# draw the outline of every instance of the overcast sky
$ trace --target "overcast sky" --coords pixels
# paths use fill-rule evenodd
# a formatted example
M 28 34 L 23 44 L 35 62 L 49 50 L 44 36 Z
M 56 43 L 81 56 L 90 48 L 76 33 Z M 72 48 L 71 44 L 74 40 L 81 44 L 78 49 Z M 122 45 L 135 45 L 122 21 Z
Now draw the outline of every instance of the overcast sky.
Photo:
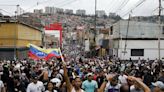
M 45 6 L 51 6 L 58 7 L 66 9 L 73 9 L 74 11 L 74 12 L 78 9 L 85 9 L 88 15 L 89 14 L 94 14 L 94 4 L 95 0 L 0 0 L 0 12 L 7 14 L 14 14 L 15 9 L 16 11 L 16 6 L 5 6 L 8 5 L 15 5 L 19 4 L 21 8 L 22 8 L 27 11 L 33 11 L 33 9 L 44 9 Z M 115 12 L 123 17 L 126 17 L 129 11 L 130 10 L 136 6 L 139 1 L 144 1 L 142 0 L 97 0 L 97 10 L 105 10 L 108 16 L 109 12 Z M 134 16 L 148 16 L 152 15 L 157 14 L 158 10 L 157 8 L 158 6 L 158 0 L 144 0 L 146 1 L 139 6 L 133 10 L 131 14 Z M 162 5 L 164 5 L 164 1 L 162 1 Z

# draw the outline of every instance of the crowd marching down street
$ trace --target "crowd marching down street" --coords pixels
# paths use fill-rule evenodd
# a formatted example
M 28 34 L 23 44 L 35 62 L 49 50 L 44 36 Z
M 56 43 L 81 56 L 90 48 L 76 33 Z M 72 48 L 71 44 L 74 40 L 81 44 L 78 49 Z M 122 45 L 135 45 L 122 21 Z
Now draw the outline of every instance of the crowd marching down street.
M 164 92 L 164 14 L 163 10 L 164 0 L 89 0 L 0 0 L 0 92 Z
M 146 60 L 130 61 L 121 61 L 115 57 L 109 57 L 108 56 L 104 57 L 84 58 L 82 57 L 74 59 L 68 58 L 61 59 L 63 60 L 57 59 L 52 59 L 48 61 L 42 60 L 35 61 L 31 59 L 22 60 L 18 61 L 9 61 L 5 60 L 0 62 L 0 73 L 1 77 L 0 84 L 0 92 L 164 92 L 164 71 L 162 68 L 163 64 L 157 60 L 151 61 Z

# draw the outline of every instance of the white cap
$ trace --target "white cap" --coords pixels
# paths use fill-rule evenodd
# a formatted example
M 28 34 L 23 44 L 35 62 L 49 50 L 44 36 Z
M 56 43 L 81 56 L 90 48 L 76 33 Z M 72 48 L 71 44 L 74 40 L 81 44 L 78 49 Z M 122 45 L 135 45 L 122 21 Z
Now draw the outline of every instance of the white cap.
M 60 87 L 61 83 L 61 80 L 57 78 L 54 78 L 50 80 L 52 83 L 56 83 L 56 87 Z
M 60 73 L 63 75 L 64 74 L 64 70 L 62 69 L 60 69 L 59 72 Z
M 107 69 L 103 69 L 104 72 L 107 72 Z
M 21 64 L 18 63 L 15 67 L 15 69 L 20 69 L 21 68 Z
M 87 76 L 88 78 L 88 76 L 92 76 L 93 74 L 92 73 L 88 73 Z
M 164 83 L 160 81 L 156 81 L 158 82 L 152 83 L 152 85 L 160 88 L 160 89 L 164 89 Z
M 10 63 L 9 59 L 7 62 L 8 63 Z
M 162 72 L 164 72 L 164 69 L 162 69 Z

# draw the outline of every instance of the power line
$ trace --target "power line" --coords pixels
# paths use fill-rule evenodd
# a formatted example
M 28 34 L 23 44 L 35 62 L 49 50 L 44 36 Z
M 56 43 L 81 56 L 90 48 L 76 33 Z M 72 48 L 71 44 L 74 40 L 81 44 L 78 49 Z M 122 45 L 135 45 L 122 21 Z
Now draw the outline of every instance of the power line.
M 139 6 L 147 0 L 139 0 L 134 6 L 133 8 L 132 6 L 132 8 L 128 10 L 129 11 L 122 16 L 123 17 L 125 17 L 127 15 Z
M 10 4 L 12 5 L 8 4 L 0 4 L 0 6 L 4 6 L 13 7 L 20 6 L 18 5 Z M 8 14 L 14 15 L 14 14 L 3 9 L 0 9 L 1 10 Z
M 78 0 L 72 0 L 68 2 L 61 5 L 58 6 L 61 7 L 62 7 L 70 4 Z M 68 1 L 69 0 L 67 0 L 67 1 Z
M 52 2 L 56 1 L 55 3 L 57 3 L 54 5 L 59 5 L 64 3 L 67 2 L 71 2 L 68 0 L 64 0 L 60 2 L 56 2 L 58 1 L 57 0 L 53 0 L 55 1 L 49 0 L 45 0 L 47 1 L 41 2 L 40 1 L 39 5 L 47 3 L 51 2 L 49 1 L 52 1 L 51 3 L 52 4 Z
M 121 7 L 118 7 L 118 10 L 117 8 L 116 13 L 118 13 L 120 11 L 128 4 L 129 0 L 124 1 L 126 2 L 121 2 L 123 3 L 119 6 Z
M 62 0 L 64 1 L 61 0 L 60 1 L 56 2 L 58 1 L 55 2 L 55 5 L 62 4 L 65 2 L 70 1 L 68 0 Z M 54 3 L 55 0 L 53 1 Z M 52 2 L 51 3 L 52 5 Z
M 43 4 L 44 2 L 44 4 L 49 2 L 50 1 L 52 0 L 45 0 L 47 1 L 39 2 L 37 3 L 39 4 Z
M 26 9 L 24 10 L 27 11 L 39 5 L 34 5 Z
M 110 9 L 108 6 L 109 6 L 113 3 L 115 2 L 110 2 L 110 5 L 107 5 L 107 7 L 104 8 L 109 8 Z M 113 0 L 111 0 L 111 1 L 112 1 Z
M 160 8 L 158 7 L 154 9 L 153 10 L 151 13 L 152 16 L 156 14 L 154 13 Z
M 3 9 L 0 9 L 0 12 L 2 10 L 4 12 L 12 15 L 13 17 L 14 14 Z
M 112 12 L 110 11 L 114 9 L 115 8 L 111 8 L 115 5 L 117 5 L 115 4 L 119 1 L 115 0 L 113 1 L 114 0 L 110 0 L 113 2 L 110 2 L 110 6 L 109 4 L 108 6 L 106 7 L 110 9 L 107 11 Z M 111 7 L 107 7 L 109 6 Z
M 0 4 L 0 6 L 15 6 L 17 5 L 12 5 L 4 4 Z
M 33 8 L 42 4 L 48 3 L 49 2 L 53 0 L 45 0 L 47 1 L 39 2 L 38 2 L 32 6 L 26 9 L 24 9 L 20 7 L 19 8 L 18 14 L 22 14 L 23 13 L 28 12 L 28 10 L 33 9 Z M 65 0 L 61 2 L 58 3 L 62 3 L 66 1 Z M 71 3 L 70 1 L 69 3 L 65 3 L 67 4 Z M 55 1 L 56 1 L 57 0 L 55 0 Z M 16 5 L 15 4 L 15 6 L 16 6 Z
M 126 13 L 121 17 L 124 17 L 134 10 L 135 9 L 145 2 L 147 0 L 141 0 L 139 1 L 138 1 L 136 5 L 130 9 L 129 9 L 127 13 Z
M 24 10 L 25 11 L 29 10 L 37 6 L 48 3 L 51 1 L 54 2 L 51 0 L 45 0 L 47 1 L 39 2 L 38 2 L 32 6 Z M 57 2 L 56 5 L 57 5 L 63 6 L 69 4 L 73 2 L 75 0 L 71 1 L 67 0 L 68 1 L 63 0 L 65 1 Z M 55 1 L 57 0 L 53 0 Z M 68 3 L 65 3 L 66 2 Z M 64 3 L 64 4 L 63 5 L 63 3 Z M 61 4 L 62 5 L 60 5 L 60 4 Z
M 45 1 L 40 2 L 36 2 L 36 4 L 35 4 L 30 7 L 24 10 L 26 11 L 31 9 L 35 7 L 49 2 L 53 0 L 47 0 Z M 57 0 L 55 0 L 55 1 L 56 1 Z

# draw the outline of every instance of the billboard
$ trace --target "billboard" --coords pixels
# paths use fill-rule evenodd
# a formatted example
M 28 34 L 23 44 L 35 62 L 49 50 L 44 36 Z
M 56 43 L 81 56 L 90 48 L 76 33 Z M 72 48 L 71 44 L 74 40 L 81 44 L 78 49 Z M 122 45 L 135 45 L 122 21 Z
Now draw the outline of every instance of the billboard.
M 45 26 L 45 34 L 52 35 L 58 38 L 60 43 L 60 48 L 62 45 L 62 29 L 63 31 L 62 24 L 60 23 L 53 23 L 55 24 L 51 24 L 47 26 Z

